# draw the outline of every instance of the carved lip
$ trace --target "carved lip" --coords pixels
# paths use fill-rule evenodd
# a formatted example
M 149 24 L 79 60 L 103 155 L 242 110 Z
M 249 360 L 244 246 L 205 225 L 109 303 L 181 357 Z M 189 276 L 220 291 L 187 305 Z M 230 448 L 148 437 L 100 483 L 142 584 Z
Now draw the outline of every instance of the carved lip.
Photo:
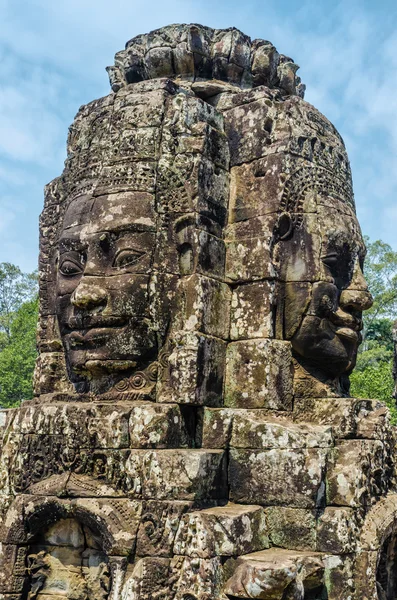
M 330 320 L 335 328 L 336 333 L 343 330 L 349 330 L 354 332 L 358 332 L 362 330 L 363 323 L 361 318 L 350 314 L 343 311 L 338 311 L 330 314 Z
M 356 343 L 359 341 L 359 335 L 356 330 L 355 330 L 350 327 L 341 327 L 336 329 L 335 333 L 340 337 L 345 339 L 351 342 Z
M 107 315 L 86 315 L 74 315 L 69 318 L 66 323 L 66 328 L 70 330 L 70 332 L 79 331 L 84 331 L 86 332 L 94 328 L 110 328 L 124 326 L 126 322 L 125 318 L 117 316 Z
M 111 336 L 112 338 L 115 334 L 119 335 L 123 331 L 124 327 L 106 326 L 101 327 L 97 327 L 89 329 L 81 330 L 76 330 L 72 332 L 68 335 L 69 341 L 71 347 L 77 347 L 81 345 L 85 345 L 90 344 L 98 345 L 98 343 L 104 343 L 108 341 Z

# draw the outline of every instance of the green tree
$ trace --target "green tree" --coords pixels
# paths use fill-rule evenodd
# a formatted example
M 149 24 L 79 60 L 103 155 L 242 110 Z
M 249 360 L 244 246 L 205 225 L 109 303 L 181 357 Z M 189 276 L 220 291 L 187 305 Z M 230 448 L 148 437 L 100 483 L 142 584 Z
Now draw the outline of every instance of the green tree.
M 366 237 L 367 255 L 365 267 L 365 276 L 374 299 L 373 307 L 364 313 L 363 324 L 363 343 L 360 347 L 355 371 L 351 374 L 351 395 L 357 397 L 378 399 L 386 403 L 390 409 L 393 422 L 397 424 L 397 411 L 395 401 L 393 397 L 394 389 L 393 372 L 393 339 L 392 335 L 393 323 L 397 315 L 397 255 L 388 244 L 381 241 L 370 242 Z
M 379 240 L 372 243 L 366 235 L 367 254 L 364 271 L 366 279 L 374 300 L 373 305 L 370 310 L 364 312 L 364 320 L 362 353 L 367 350 L 369 340 L 373 340 L 382 335 L 382 327 L 391 342 L 391 324 L 397 316 L 397 253 L 392 250 L 391 246 Z
M 10 340 L 12 322 L 23 302 L 30 300 L 37 294 L 37 273 L 25 274 L 16 266 L 10 263 L 5 262 L 0 264 L 0 351 Z
M 11 322 L 9 342 L 0 353 L 0 406 L 7 407 L 18 405 L 24 399 L 32 398 L 33 392 L 32 381 L 35 362 L 37 356 L 36 343 L 36 331 L 38 308 L 38 302 L 37 297 L 29 301 L 23 303 L 16 312 Z
M 32 386 L 33 370 L 37 354 L 35 336 L 38 310 L 37 289 L 37 273 L 25 274 L 16 266 L 9 263 L 0 263 L 0 406 L 7 407 L 19 404 L 22 399 L 32 398 Z

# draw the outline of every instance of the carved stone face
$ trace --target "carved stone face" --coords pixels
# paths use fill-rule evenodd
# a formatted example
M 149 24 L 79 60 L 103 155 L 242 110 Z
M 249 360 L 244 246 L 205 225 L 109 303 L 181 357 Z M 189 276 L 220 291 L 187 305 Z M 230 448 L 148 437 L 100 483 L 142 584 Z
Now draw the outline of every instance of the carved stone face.
M 372 302 L 362 270 L 365 253 L 365 248 L 358 222 L 354 213 L 346 204 L 332 198 L 332 208 L 320 198 L 315 204 L 314 213 L 304 213 L 300 223 L 289 240 L 282 242 L 281 276 L 284 281 L 284 337 L 290 340 L 297 356 L 303 358 L 307 365 L 316 367 L 332 376 L 338 376 L 354 367 L 358 346 L 361 340 L 362 312 L 370 307 Z
M 56 311 L 71 377 L 104 372 L 122 372 L 135 367 L 139 368 L 154 358 L 157 352 L 157 337 L 150 309 L 149 298 L 156 233 L 150 203 L 150 195 L 131 192 L 93 198 L 81 197 L 71 203 L 67 210 L 59 243 L 59 259 L 57 277 L 57 292 Z

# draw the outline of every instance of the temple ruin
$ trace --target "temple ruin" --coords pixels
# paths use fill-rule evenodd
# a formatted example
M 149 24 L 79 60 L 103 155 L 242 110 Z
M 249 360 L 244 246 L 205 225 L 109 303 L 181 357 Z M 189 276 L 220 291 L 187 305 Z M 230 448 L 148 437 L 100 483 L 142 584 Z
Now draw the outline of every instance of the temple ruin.
M 65 170 L 47 186 L 40 224 L 40 308 L 35 397 L 18 408 L 0 411 L 0 600 L 392 600 L 397 599 L 397 491 L 395 477 L 395 432 L 381 402 L 349 397 L 349 380 L 361 338 L 362 314 L 373 303 L 363 275 L 365 247 L 356 215 L 349 162 L 342 138 L 331 123 L 303 98 L 305 89 L 296 73 L 298 66 L 266 40 L 253 40 L 236 29 L 217 30 L 198 25 L 172 25 L 130 40 L 108 69 L 112 93 L 81 108 L 69 130 Z

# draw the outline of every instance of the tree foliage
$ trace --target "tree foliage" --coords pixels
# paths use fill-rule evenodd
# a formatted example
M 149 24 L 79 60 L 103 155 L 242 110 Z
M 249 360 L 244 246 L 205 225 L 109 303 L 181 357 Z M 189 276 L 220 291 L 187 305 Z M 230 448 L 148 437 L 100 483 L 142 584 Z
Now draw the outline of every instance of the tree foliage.
M 397 411 L 395 401 L 393 397 L 394 389 L 393 372 L 393 339 L 392 335 L 393 323 L 397 316 L 397 255 L 388 244 L 381 241 L 370 242 L 366 237 L 367 249 L 367 256 L 365 268 L 365 276 L 374 300 L 372 308 L 364 313 L 363 324 L 363 343 L 359 351 L 356 368 L 350 377 L 351 383 L 351 395 L 357 397 L 378 399 L 386 403 L 390 409 L 393 421 L 397 424 Z
M 36 346 L 36 332 L 38 300 L 35 298 L 23 303 L 17 310 L 10 326 L 10 335 L 8 344 L 0 351 L 0 407 L 9 407 L 17 405 L 24 399 L 32 398 L 33 392 L 33 387 L 32 383 L 34 366 L 37 355 Z
M 33 393 L 32 384 L 33 370 L 37 354 L 35 334 L 36 330 L 38 306 L 37 293 L 37 277 L 36 273 L 28 274 L 22 273 L 18 267 L 9 263 L 0 263 L 0 407 L 9 407 L 17 405 L 24 399 L 31 398 Z

